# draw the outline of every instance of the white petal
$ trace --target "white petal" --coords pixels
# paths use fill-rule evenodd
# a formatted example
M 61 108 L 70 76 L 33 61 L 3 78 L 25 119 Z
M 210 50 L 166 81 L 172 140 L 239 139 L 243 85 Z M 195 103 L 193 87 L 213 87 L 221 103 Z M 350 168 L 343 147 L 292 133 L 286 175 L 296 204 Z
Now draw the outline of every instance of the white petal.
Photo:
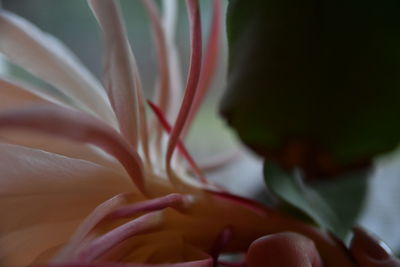
M 18 16 L 4 10 L 0 10 L 0 53 L 2 53 L 11 61 L 51 84 L 76 101 L 80 103 L 111 124 L 115 124 L 115 116 L 112 110 L 104 90 L 100 84 L 69 50 L 55 38 L 43 32 L 29 22 Z
M 59 237 L 54 237 L 55 233 L 63 237 L 69 236 L 81 220 L 90 213 L 92 209 L 103 201 L 119 193 L 130 191 L 136 191 L 126 176 L 118 175 L 111 170 L 82 160 L 72 159 L 36 150 L 13 145 L 0 144 L 0 218 L 0 258 L 0 262 L 12 259 L 21 259 L 32 260 L 50 246 L 56 246 L 60 241 Z M 77 221 L 66 228 L 65 222 Z M 60 225 L 59 233 L 57 233 L 57 225 Z M 27 244 L 26 236 L 31 236 Z M 24 250 L 17 249 L 24 246 Z M 41 244 L 47 244 L 45 248 Z
M 143 127 L 143 121 L 146 119 L 143 113 L 144 108 L 140 109 L 140 104 L 143 108 L 142 95 L 143 95 L 139 73 L 133 53 L 129 44 L 119 7 L 115 1 L 107 0 L 88 0 L 90 6 L 102 30 L 105 43 L 105 50 L 106 62 L 105 77 L 113 107 L 118 118 L 123 136 L 136 148 L 139 140 L 139 128 Z
M 16 144 L 39 149 L 49 152 L 55 153 L 74 158 L 84 159 L 90 161 L 95 162 L 99 164 L 121 169 L 119 165 L 112 159 L 106 156 L 98 150 L 94 149 L 90 146 L 69 141 L 42 134 L 16 130 L 4 129 L 0 133 L 0 141 L 7 143 Z M 13 108 L 17 106 L 22 106 L 43 103 L 49 104 L 48 100 L 52 102 L 59 103 L 59 101 L 55 99 L 48 99 L 48 96 L 39 94 L 37 90 L 32 90 L 31 86 L 18 83 L 0 78 L 0 111 L 4 109 Z

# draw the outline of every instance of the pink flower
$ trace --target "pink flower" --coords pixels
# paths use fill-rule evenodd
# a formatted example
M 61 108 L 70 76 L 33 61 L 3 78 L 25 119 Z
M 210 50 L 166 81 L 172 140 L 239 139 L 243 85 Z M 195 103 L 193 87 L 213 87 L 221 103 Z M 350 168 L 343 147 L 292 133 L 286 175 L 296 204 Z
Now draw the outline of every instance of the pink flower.
M 0 153 L 0 262 L 8 266 L 145 266 L 167 264 L 161 266 L 216 266 L 220 253 L 235 253 L 245 255 L 250 245 L 249 264 L 260 263 L 260 254 L 256 251 L 264 251 L 265 239 L 252 243 L 257 239 L 270 234 L 290 231 L 302 234 L 283 234 L 266 238 L 300 239 L 294 243 L 306 246 L 316 263 L 325 262 L 326 266 L 354 266 L 345 248 L 323 231 L 298 221 L 252 201 L 232 195 L 207 181 L 201 170 L 189 155 L 180 139 L 196 113 L 214 72 L 220 35 L 221 13 L 220 1 L 214 1 L 214 15 L 203 64 L 199 8 L 197 0 L 187 0 L 191 37 L 191 62 L 185 90 L 178 110 L 174 104 L 179 99 L 176 51 L 172 40 L 173 24 L 162 23 L 157 6 L 151 0 L 142 0 L 149 14 L 155 35 L 159 64 L 160 84 L 155 103 L 149 101 L 153 114 L 147 114 L 139 72 L 124 29 L 117 2 L 109 0 L 90 0 L 89 3 L 102 29 L 105 42 L 105 88 L 83 67 L 70 51 L 60 43 L 17 15 L 0 9 L 0 51 L 11 61 L 57 88 L 57 95 L 14 80 L 1 78 Z M 174 1 L 165 1 L 167 18 L 173 13 Z M 220 261 L 221 265 L 234 266 L 230 263 Z M 171 118 L 175 124 L 169 125 Z

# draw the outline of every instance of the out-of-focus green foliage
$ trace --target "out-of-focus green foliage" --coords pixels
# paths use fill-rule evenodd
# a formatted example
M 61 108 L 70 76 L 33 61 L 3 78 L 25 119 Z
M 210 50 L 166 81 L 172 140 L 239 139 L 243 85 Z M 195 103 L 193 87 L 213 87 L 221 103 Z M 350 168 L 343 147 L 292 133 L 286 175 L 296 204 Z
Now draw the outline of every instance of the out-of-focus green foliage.
M 346 229 L 343 229 L 337 216 L 320 195 L 315 191 L 308 187 L 302 182 L 301 175 L 298 173 L 290 173 L 283 170 L 274 164 L 266 163 L 264 167 L 264 174 L 266 178 L 265 180 L 269 188 L 274 195 L 284 202 L 283 208 L 290 212 L 289 213 L 301 216 L 303 220 L 305 214 L 320 226 L 333 232 L 338 236 L 345 237 Z M 290 209 L 292 208 L 299 209 L 299 211 L 304 212 L 304 215 L 298 213 Z
M 306 0 L 302 1 L 286 0 L 230 0 L 228 15 L 228 34 L 230 50 L 230 63 L 228 87 L 221 107 L 222 113 L 232 127 L 236 130 L 243 142 L 268 159 L 274 160 L 285 168 L 301 167 L 307 176 L 316 177 L 338 175 L 349 169 L 367 165 L 373 156 L 393 149 L 399 144 L 400 126 L 398 122 L 400 115 L 400 21 L 398 17 L 400 1 L 392 0 L 377 1 L 365 0 Z
M 334 183 L 323 181 L 311 186 L 303 182 L 302 175 L 299 171 L 287 172 L 275 164 L 266 161 L 264 168 L 265 181 L 271 193 L 281 201 L 279 207 L 290 214 L 298 217 L 303 220 L 311 220 L 320 226 L 332 232 L 345 241 L 359 215 L 361 208 L 362 208 L 367 186 L 366 186 L 368 171 L 365 170 L 353 172 L 337 178 Z

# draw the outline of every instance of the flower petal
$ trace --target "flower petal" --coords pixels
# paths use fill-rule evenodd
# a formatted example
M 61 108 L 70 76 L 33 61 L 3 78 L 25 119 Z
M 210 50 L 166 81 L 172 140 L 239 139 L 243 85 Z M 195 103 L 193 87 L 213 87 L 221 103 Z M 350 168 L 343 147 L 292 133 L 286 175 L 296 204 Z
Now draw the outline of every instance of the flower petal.
M 116 173 L 106 168 L 81 160 L 72 159 L 37 150 L 9 144 L 0 144 L 0 218 L 0 262 L 10 262 L 10 266 L 17 266 L 26 265 L 45 249 L 66 242 L 78 224 L 95 206 L 114 195 L 123 192 L 128 189 L 135 191 L 127 177 Z
M 8 111 L 0 114 L 0 128 L 23 129 L 31 131 L 49 134 L 69 139 L 75 141 L 95 145 L 107 153 L 113 156 L 123 165 L 133 181 L 140 191 L 145 192 L 144 185 L 144 179 L 142 162 L 138 154 L 121 138 L 119 134 L 105 124 L 90 115 L 77 111 L 51 106 L 40 106 Z
M 170 80 L 170 94 L 169 98 L 170 106 L 170 116 L 167 116 L 168 119 L 173 120 L 177 114 L 179 110 L 180 101 L 183 88 L 182 81 L 182 72 L 180 62 L 180 60 L 175 41 L 175 36 L 177 20 L 178 6 L 179 3 L 176 1 L 164 0 L 161 1 L 162 5 L 163 13 L 162 25 L 164 29 L 166 41 L 168 52 L 167 52 L 169 68 Z
M 17 105 L 21 105 L 42 102 L 46 103 L 47 101 L 40 97 L 32 93 L 27 90 L 22 89 L 22 87 L 5 79 L 0 78 L 0 109 L 14 107 Z
M 105 41 L 106 51 L 106 65 L 105 76 L 109 95 L 120 125 L 123 136 L 136 148 L 139 141 L 138 132 L 139 126 L 139 120 L 143 120 L 139 106 L 144 104 L 139 102 L 141 97 L 142 91 L 139 73 L 134 56 L 129 44 L 119 7 L 115 1 L 93 0 L 88 0 L 90 6 L 102 29 Z
M 170 74 L 171 70 L 168 63 L 168 49 L 164 29 L 161 23 L 161 20 L 158 8 L 156 4 L 153 0 L 141 0 L 149 16 L 151 23 L 151 28 L 153 35 L 154 43 L 156 48 L 158 65 L 158 81 L 155 92 L 156 102 L 160 108 L 167 117 L 172 117 L 171 100 L 172 93 L 171 90 L 171 84 L 170 80 L 171 76 Z M 155 143 L 156 148 L 161 155 L 163 131 L 160 125 L 156 122 L 154 122 Z
M 213 78 L 214 78 L 215 70 L 219 61 L 218 54 L 219 54 L 220 44 L 222 33 L 222 4 L 221 0 L 213 0 L 213 9 L 212 20 L 210 24 L 209 37 L 206 48 L 206 51 L 204 61 L 202 65 L 201 73 L 196 94 L 187 124 L 185 126 L 184 135 L 186 134 L 201 105 L 202 104 L 207 93 Z
M 48 82 L 78 103 L 90 110 L 100 118 L 102 118 L 112 125 L 115 125 L 115 115 L 114 115 L 104 90 L 98 82 L 90 73 L 66 47 L 53 37 L 43 32 L 32 24 L 24 19 L 14 14 L 1 9 L 0 12 L 0 53 L 3 53 L 9 60 Z
M 171 173 L 171 168 L 170 164 L 173 152 L 179 140 L 180 135 L 184 127 L 189 115 L 192 104 L 194 100 L 200 75 L 202 46 L 201 35 L 201 25 L 198 1 L 196 0 L 187 0 L 187 4 L 189 16 L 191 38 L 191 55 L 189 73 L 185 93 L 179 113 L 170 135 L 166 155 L 166 161 L 167 171 Z
M 44 135 L 11 130 L 4 130 L 0 132 L 0 141 L 7 143 L 16 144 L 41 149 L 46 151 L 63 155 L 70 157 L 83 159 L 98 163 L 102 165 L 113 166 L 114 168 L 118 168 L 114 162 L 98 151 L 86 145 L 78 144 L 68 141 L 62 140 Z M 58 103 L 58 101 L 53 99 L 49 100 L 47 95 L 38 95 L 39 92 L 26 85 L 18 82 L 7 79 L 0 78 L 0 110 L 3 109 L 12 108 L 16 106 L 24 106 L 38 103 L 50 104 L 49 101 Z

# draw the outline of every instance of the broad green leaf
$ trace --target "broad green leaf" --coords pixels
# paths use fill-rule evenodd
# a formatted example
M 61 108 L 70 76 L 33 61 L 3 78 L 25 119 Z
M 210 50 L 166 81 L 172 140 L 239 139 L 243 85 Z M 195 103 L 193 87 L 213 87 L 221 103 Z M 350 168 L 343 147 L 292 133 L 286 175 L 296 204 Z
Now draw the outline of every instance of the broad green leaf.
M 324 181 L 318 181 L 311 186 L 315 191 L 319 193 L 337 216 L 342 227 L 349 230 L 353 227 L 359 216 L 361 211 L 364 207 L 364 202 L 368 186 L 368 178 L 370 171 L 369 169 L 362 169 L 345 174 L 332 180 Z
M 356 0 L 319 1 L 309 0 L 300 1 L 290 0 L 230 0 L 227 20 L 230 58 L 228 85 L 221 107 L 222 114 L 237 132 L 243 142 L 255 151 L 267 158 L 277 161 L 287 169 L 300 166 L 307 176 L 316 178 L 339 175 L 351 169 L 356 169 L 369 164 L 372 157 L 391 150 L 397 146 L 400 140 L 400 106 L 397 101 L 400 97 L 400 22 L 398 18 L 399 0 L 374 1 Z
M 293 215 L 297 216 L 304 220 L 311 220 L 321 227 L 330 231 L 340 238 L 345 239 L 355 221 L 360 210 L 361 210 L 366 187 L 365 178 L 367 172 L 363 171 L 347 175 L 351 177 L 343 177 L 336 182 L 331 181 L 319 185 L 314 188 L 304 183 L 299 171 L 287 172 L 271 162 L 266 162 L 264 168 L 265 181 L 270 191 L 284 203 L 284 209 Z

